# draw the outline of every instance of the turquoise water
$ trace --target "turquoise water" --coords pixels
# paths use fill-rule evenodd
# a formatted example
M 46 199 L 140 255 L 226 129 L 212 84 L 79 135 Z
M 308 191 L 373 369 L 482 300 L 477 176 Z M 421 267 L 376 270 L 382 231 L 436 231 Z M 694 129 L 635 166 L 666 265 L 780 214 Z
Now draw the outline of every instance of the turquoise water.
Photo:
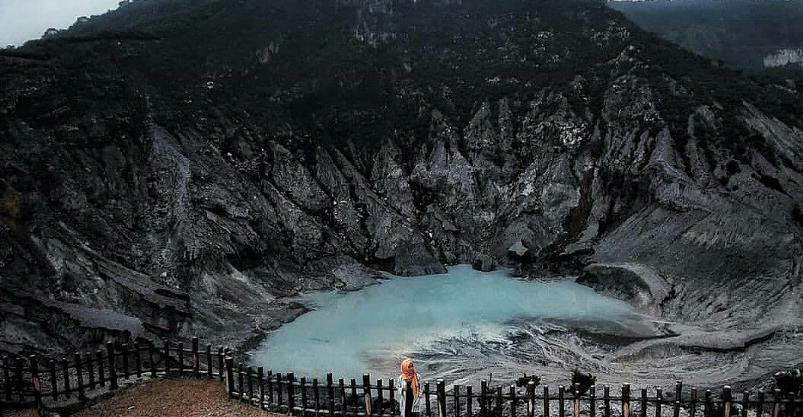
M 314 306 L 315 310 L 303 315 L 270 334 L 252 354 L 250 363 L 278 372 L 294 371 L 297 376 L 320 376 L 330 371 L 337 377 L 358 378 L 366 371 L 377 377 L 392 377 L 396 375 L 398 363 L 405 357 L 427 355 L 429 364 L 439 361 L 432 355 L 433 349 L 448 357 L 452 367 L 465 368 L 469 363 L 461 364 L 461 353 L 467 344 L 484 345 L 489 343 L 515 346 L 516 342 L 511 336 L 522 329 L 524 323 L 569 323 L 573 326 L 591 331 L 629 327 L 620 324 L 639 321 L 640 317 L 628 304 L 596 293 L 589 288 L 575 283 L 570 279 L 547 282 L 527 281 L 511 278 L 508 271 L 481 273 L 465 265 L 450 267 L 448 274 L 408 278 L 392 277 L 380 284 L 350 293 L 318 293 L 305 296 L 304 301 Z M 465 356 L 465 362 L 475 362 L 490 355 L 476 352 Z

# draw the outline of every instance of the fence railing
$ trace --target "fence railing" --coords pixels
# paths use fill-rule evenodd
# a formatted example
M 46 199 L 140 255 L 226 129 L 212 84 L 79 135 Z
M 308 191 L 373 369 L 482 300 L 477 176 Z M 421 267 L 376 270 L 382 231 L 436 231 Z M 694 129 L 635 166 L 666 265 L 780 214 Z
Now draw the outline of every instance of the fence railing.
M 681 382 L 677 383 L 674 391 L 665 394 L 660 387 L 653 390 L 644 389 L 632 396 L 630 384 L 623 384 L 616 395 L 612 395 L 610 386 L 601 387 L 601 396 L 594 385 L 582 395 L 576 387 L 559 386 L 555 393 L 548 386 L 538 387 L 533 381 L 522 387 L 497 385 L 491 388 L 487 381 L 482 381 L 477 392 L 470 386 L 453 385 L 447 392 L 444 380 L 437 380 L 434 385 L 424 382 L 419 405 L 419 415 L 426 417 L 565 417 L 570 416 L 613 417 L 707 417 L 803 417 L 803 399 L 797 394 L 783 394 L 778 390 L 735 393 L 727 385 L 716 395 L 710 390 L 700 392 L 695 388 L 686 390 Z M 230 358 L 226 360 L 227 386 L 231 398 L 271 411 L 303 416 L 392 417 L 400 414 L 398 399 L 403 391 L 394 385 L 394 380 L 372 382 L 370 375 L 364 375 L 360 384 L 356 379 L 334 381 L 332 374 L 327 374 L 325 380 L 298 378 L 292 373 L 280 374 L 265 373 L 262 368 L 235 366 Z
M 121 382 L 145 376 L 154 377 L 190 375 L 224 380 L 224 360 L 230 353 L 228 349 L 222 347 L 214 348 L 210 345 L 200 346 L 197 338 L 193 338 L 188 348 L 182 343 L 165 342 L 158 344 L 152 342 L 116 343 L 108 342 L 103 349 L 92 352 L 77 353 L 59 360 L 36 357 L 2 357 L 2 373 L 0 381 L 0 403 L 13 404 L 18 406 L 33 405 L 52 402 L 86 399 L 90 392 L 96 390 L 113 390 L 118 388 Z
M 799 393 L 783 393 L 779 390 L 734 392 L 727 386 L 716 392 L 685 388 L 680 381 L 670 393 L 656 388 L 632 392 L 629 383 L 618 387 L 614 394 L 609 386 L 591 387 L 581 392 L 579 386 L 537 386 L 533 381 L 522 387 L 494 385 L 482 380 L 478 386 L 452 385 L 447 389 L 445 381 L 423 382 L 415 409 L 399 410 L 401 395 L 408 396 L 407 406 L 413 404 L 410 387 L 397 387 L 394 380 L 373 379 L 366 373 L 361 381 L 336 379 L 329 373 L 323 379 L 299 377 L 292 373 L 279 373 L 234 363 L 230 350 L 222 347 L 200 346 L 197 338 L 193 338 L 189 347 L 174 342 L 107 343 L 105 349 L 77 354 L 57 360 L 47 360 L 37 357 L 3 357 L 0 384 L 0 403 L 20 406 L 85 400 L 96 390 L 114 390 L 126 381 L 142 377 L 190 376 L 224 381 L 230 398 L 270 411 L 305 417 L 393 417 L 413 410 L 422 417 L 672 417 L 803 417 L 803 398 Z

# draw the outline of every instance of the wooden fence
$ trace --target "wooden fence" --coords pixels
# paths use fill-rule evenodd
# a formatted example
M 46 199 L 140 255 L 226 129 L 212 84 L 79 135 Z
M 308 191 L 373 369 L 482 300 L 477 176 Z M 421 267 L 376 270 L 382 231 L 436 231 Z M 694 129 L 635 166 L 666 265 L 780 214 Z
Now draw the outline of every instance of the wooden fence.
M 193 338 L 188 349 L 181 343 L 164 342 L 160 344 L 150 342 L 129 344 L 107 343 L 104 350 L 75 354 L 57 361 L 31 357 L 3 357 L 0 385 L 0 403 L 17 407 L 85 400 L 97 390 L 114 390 L 126 381 L 142 377 L 160 377 L 189 376 L 224 381 L 230 398 L 270 411 L 305 417 L 392 417 L 400 415 L 399 396 L 411 392 L 395 386 L 394 380 L 374 380 L 364 374 L 361 381 L 337 379 L 331 373 L 321 380 L 296 377 L 294 373 L 283 374 L 233 363 L 229 349 L 200 346 L 197 338 Z M 417 410 L 424 417 L 644 417 L 803 417 L 803 397 L 798 393 L 783 393 L 777 390 L 735 393 L 727 386 L 717 392 L 686 389 L 680 381 L 672 391 L 665 393 L 659 388 L 631 392 L 630 385 L 624 384 L 612 394 L 610 386 L 592 387 L 582 394 L 576 386 L 542 387 L 531 382 L 525 387 L 491 385 L 485 380 L 477 386 L 452 385 L 448 389 L 443 379 L 432 383 L 424 382 Z
M 694 388 L 686 390 L 679 381 L 673 391 L 665 394 L 660 387 L 650 391 L 645 388 L 634 394 L 628 384 L 622 385 L 614 396 L 608 386 L 601 387 L 601 395 L 593 385 L 584 395 L 566 386 L 559 386 L 555 393 L 548 386 L 538 387 L 531 381 L 526 387 L 518 388 L 514 385 L 490 387 L 486 381 L 481 381 L 478 392 L 471 386 L 452 385 L 448 391 L 444 380 L 437 380 L 434 385 L 424 382 L 418 411 L 422 417 L 568 417 L 612 417 L 704 417 L 803 417 L 803 398 L 798 394 L 783 394 L 779 390 L 735 393 L 727 385 L 716 395 L 710 390 L 699 392 Z M 227 358 L 226 366 L 228 390 L 232 398 L 267 410 L 300 416 L 389 417 L 400 415 L 397 399 L 402 392 L 409 392 L 409 386 L 403 391 L 394 386 L 394 380 L 371 380 L 370 375 L 364 375 L 360 384 L 356 379 L 334 381 L 332 374 L 327 374 L 325 380 L 298 378 L 292 373 L 280 374 L 264 373 L 262 368 L 244 368 L 242 364 L 236 366 Z
M 115 390 L 123 382 L 142 377 L 189 376 L 224 379 L 224 360 L 230 352 L 221 346 L 213 350 L 212 345 L 200 346 L 197 338 L 193 338 L 188 349 L 181 343 L 164 342 L 158 345 L 152 342 L 136 343 L 107 343 L 104 349 L 93 352 L 77 353 L 59 360 L 51 359 L 47 360 L 36 356 L 26 357 L 3 357 L 2 362 L 2 374 L 0 378 L 0 405 L 20 407 L 74 400 L 83 401 L 95 390 Z

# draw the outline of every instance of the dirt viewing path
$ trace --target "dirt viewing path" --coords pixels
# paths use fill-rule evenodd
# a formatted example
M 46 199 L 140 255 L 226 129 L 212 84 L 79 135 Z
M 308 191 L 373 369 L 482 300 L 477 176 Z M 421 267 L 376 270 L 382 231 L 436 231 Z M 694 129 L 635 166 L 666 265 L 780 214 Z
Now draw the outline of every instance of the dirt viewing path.
M 273 417 L 277 415 L 228 399 L 224 383 L 216 381 L 188 378 L 186 379 L 167 379 L 151 380 L 125 388 L 115 395 L 73 415 L 77 417 L 233 417 Z M 19 417 L 37 416 L 38 413 L 29 411 L 10 414 L 10 416 Z

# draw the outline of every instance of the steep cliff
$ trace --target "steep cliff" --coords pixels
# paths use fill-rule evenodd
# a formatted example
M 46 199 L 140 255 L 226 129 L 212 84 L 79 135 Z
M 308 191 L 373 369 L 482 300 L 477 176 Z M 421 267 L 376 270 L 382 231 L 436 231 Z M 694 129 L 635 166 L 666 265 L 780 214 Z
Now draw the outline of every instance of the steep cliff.
M 78 347 L 109 335 L 205 335 L 240 343 L 299 311 L 282 296 L 323 288 L 358 288 L 376 280 L 378 269 L 406 276 L 444 271 L 443 265 L 493 259 L 526 275 L 579 274 L 586 265 L 629 265 L 627 271 L 650 270 L 666 287 L 656 314 L 726 330 L 801 324 L 800 282 L 803 179 L 803 106 L 800 93 L 785 86 L 759 85 L 642 32 L 600 2 L 528 0 L 426 0 L 212 1 L 198 2 L 142 0 L 0 57 L 0 307 L 3 349 Z

